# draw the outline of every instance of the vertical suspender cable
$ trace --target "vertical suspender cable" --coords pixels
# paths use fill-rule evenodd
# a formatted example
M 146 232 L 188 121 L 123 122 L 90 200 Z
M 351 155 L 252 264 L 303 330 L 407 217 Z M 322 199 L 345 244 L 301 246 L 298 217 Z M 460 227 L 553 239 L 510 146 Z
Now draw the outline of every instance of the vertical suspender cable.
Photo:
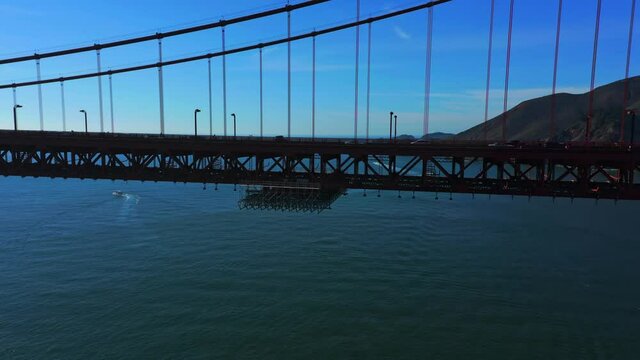
M 16 88 L 14 87 L 12 88 L 13 98 L 13 106 L 14 112 L 16 111 L 17 99 Z M 18 130 L 17 122 L 14 116 L 14 130 Z
M 208 101 L 209 123 L 209 136 L 211 137 L 213 134 L 213 121 L 212 94 L 212 77 L 211 58 L 209 58 L 207 62 L 208 64 Z
M 263 48 L 259 48 L 259 80 L 260 110 L 260 137 L 262 138 L 264 134 L 263 133 L 263 78 Z
M 631 9 L 630 22 L 627 53 L 625 75 L 625 79 L 623 104 L 621 121 L 620 130 L 620 142 L 624 142 L 624 134 L 625 120 L 627 115 L 626 113 L 626 109 L 628 105 L 629 91 L 629 81 L 631 58 L 631 53 L 633 42 L 633 35 L 636 3 L 636 0 L 632 0 Z
M 489 36 L 488 55 L 487 74 L 487 78 L 485 98 L 485 105 L 483 133 L 484 133 L 484 141 L 487 141 L 487 127 L 489 107 L 489 101 L 491 78 L 492 50 L 493 46 L 494 21 L 495 9 L 495 0 L 491 0 Z
M 42 85 L 38 83 L 38 96 L 39 112 L 40 130 L 43 131 L 44 129 L 43 113 L 42 94 Z M 36 59 L 36 63 L 37 77 L 38 81 L 41 81 L 41 74 L 40 59 Z
M 164 107 L 164 98 L 163 75 L 163 70 L 162 66 L 158 66 L 159 86 L 159 98 L 160 120 L 160 134 L 164 136 L 165 130 Z M 159 57 L 159 63 L 162 63 L 162 38 L 158 37 Z
M 558 62 L 559 57 L 560 41 L 562 18 L 562 14 L 563 0 L 559 0 L 558 5 L 557 28 L 555 41 L 554 64 L 553 72 L 552 89 L 551 105 L 550 114 L 550 126 L 549 139 L 550 141 L 554 139 L 556 131 L 556 126 L 555 122 L 556 110 L 557 103 L 556 100 L 557 84 Z
M 18 131 L 17 117 L 16 113 L 17 109 L 17 101 L 16 90 L 15 85 L 12 90 L 13 96 L 13 118 L 14 122 L 13 125 L 14 125 L 13 129 L 14 131 Z
M 108 79 L 109 83 L 109 87 L 110 105 L 110 111 L 111 129 L 111 133 L 115 133 L 114 112 L 113 91 L 112 76 L 110 73 Z
M 14 86 L 12 89 L 13 101 L 13 106 L 15 110 L 17 103 L 17 98 L 16 89 Z M 16 125 L 14 129 L 15 130 L 17 131 L 17 124 L 14 125 Z
M 66 108 L 65 99 L 64 82 L 62 81 L 60 82 L 61 98 L 62 120 L 62 127 L 64 132 L 66 132 Z
M 316 38 L 317 37 L 313 36 L 312 41 L 312 139 L 315 140 L 315 128 L 316 106 Z
M 222 55 L 223 78 L 223 132 L 224 136 L 227 136 L 227 99 L 226 90 L 227 86 L 226 81 L 226 55 Z M 226 31 L 224 25 L 222 28 L 222 51 L 225 52 L 226 48 L 226 44 L 225 37 Z
M 354 118 L 354 139 L 357 143 L 358 135 L 358 117 L 359 83 L 359 51 L 360 31 L 360 27 L 356 25 L 355 56 L 355 95 Z M 356 0 L 356 16 L 358 22 L 360 19 L 360 0 Z
M 585 132 L 585 142 L 590 142 L 591 138 L 591 128 L 592 122 L 594 101 L 595 95 L 595 84 L 597 64 L 597 60 L 599 37 L 600 22 L 601 12 L 601 0 L 597 0 L 597 7 L 594 40 L 593 56 L 592 61 L 591 78 L 589 98 L 589 104 L 587 122 Z
M 288 132 L 287 132 L 289 139 L 291 136 L 291 42 L 289 41 L 287 42 L 288 56 L 287 70 L 288 76 Z M 287 30 L 288 38 L 292 37 L 291 36 L 291 15 L 290 10 L 287 14 Z
M 431 80 L 432 56 L 432 48 L 433 26 L 433 9 L 431 6 L 428 10 L 427 39 L 426 52 L 425 79 L 424 109 L 423 122 L 423 135 L 428 135 L 429 131 L 430 100 Z
M 504 97 L 503 107 L 502 126 L 502 140 L 506 142 L 507 138 L 508 103 L 509 83 L 511 53 L 512 33 L 513 25 L 514 3 L 515 0 L 511 0 L 510 5 L 509 23 L 508 32 L 507 50 L 506 65 L 505 84 Z
M 372 33 L 372 24 L 370 21 L 368 24 L 368 38 L 367 61 L 367 94 L 366 107 L 367 105 L 366 112 L 366 139 L 368 143 L 370 135 L 370 101 L 371 67 L 371 47 L 372 41 L 371 37 Z
M 98 76 L 97 78 L 98 82 L 98 90 L 99 104 L 100 126 L 100 131 L 104 133 L 104 126 L 103 103 L 102 81 L 102 77 Z M 98 73 L 101 73 L 101 57 L 100 50 L 98 49 L 96 50 L 97 62 L 97 67 Z

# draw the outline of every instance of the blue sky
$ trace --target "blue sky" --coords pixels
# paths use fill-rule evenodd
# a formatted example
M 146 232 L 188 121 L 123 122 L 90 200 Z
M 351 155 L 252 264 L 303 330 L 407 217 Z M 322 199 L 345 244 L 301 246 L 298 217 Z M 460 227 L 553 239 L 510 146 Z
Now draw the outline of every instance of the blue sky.
M 284 1 L 158 0 L 134 0 L 84 1 L 0 0 L 0 30 L 1 58 L 146 34 L 237 16 L 283 5 Z M 435 9 L 434 22 L 431 117 L 430 131 L 458 132 L 483 121 L 490 0 L 454 0 Z M 399 116 L 399 133 L 421 134 L 422 122 L 426 36 L 426 10 L 372 25 L 371 135 L 385 135 L 388 131 L 388 111 L 395 111 Z M 509 106 L 514 106 L 522 100 L 550 93 L 557 0 L 516 0 Z M 353 135 L 354 111 L 355 29 L 317 39 L 317 136 Z M 589 88 L 596 0 L 565 0 L 558 84 L 560 91 L 583 92 Z M 208 93 L 206 60 L 165 68 L 166 133 L 192 133 L 193 108 L 201 108 L 200 133 L 208 133 Z M 116 132 L 159 132 L 157 70 L 147 70 L 139 73 L 118 75 L 113 78 Z M 228 56 L 228 113 L 238 113 L 238 133 L 256 136 L 259 132 L 258 55 L 258 51 Z M 623 78 L 631 0 L 603 0 L 597 85 Z M 264 50 L 265 134 L 286 134 L 287 118 L 286 44 Z M 293 135 L 309 135 L 311 131 L 311 39 L 292 44 Z M 295 12 L 292 16 L 292 33 L 296 34 L 354 20 L 357 0 L 333 0 L 328 3 Z M 66 83 L 67 127 L 79 131 L 83 126 L 80 108 L 88 110 L 91 131 L 99 130 L 98 85 L 96 78 Z M 508 0 L 497 0 L 490 115 L 501 113 L 504 81 Z M 286 15 L 277 16 L 227 28 L 227 48 L 283 37 L 286 33 Z M 216 29 L 164 40 L 164 58 L 170 59 L 221 49 L 220 29 Z M 102 51 L 103 69 L 115 68 L 157 61 L 157 43 L 151 42 Z M 42 60 L 43 78 L 96 71 L 95 52 Z M 46 129 L 59 131 L 62 126 L 59 84 L 43 85 L 44 120 Z M 37 129 L 39 122 L 37 88 L 18 88 L 21 129 Z M 213 63 L 213 132 L 219 135 L 223 130 L 221 58 L 214 58 Z M 365 134 L 367 27 L 361 27 L 359 127 L 360 137 Z M 9 83 L 35 79 L 35 63 L 31 62 L 0 66 L 0 83 Z M 362 17 L 422 3 L 417 1 L 360 0 Z M 0 90 L 0 128 L 12 128 L 11 108 L 13 103 L 11 90 Z M 636 25 L 631 74 L 640 74 L 639 29 Z M 108 81 L 103 78 L 105 124 L 109 122 Z

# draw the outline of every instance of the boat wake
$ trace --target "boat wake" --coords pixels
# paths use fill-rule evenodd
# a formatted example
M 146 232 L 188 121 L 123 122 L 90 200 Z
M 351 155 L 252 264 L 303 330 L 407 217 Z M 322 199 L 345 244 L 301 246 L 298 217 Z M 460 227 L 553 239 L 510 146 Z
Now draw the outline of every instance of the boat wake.
M 127 201 L 131 200 L 135 201 L 136 204 L 139 203 L 140 199 L 141 198 L 137 195 L 129 194 L 119 190 L 116 190 L 112 192 L 112 194 L 114 197 L 121 198 L 125 199 Z

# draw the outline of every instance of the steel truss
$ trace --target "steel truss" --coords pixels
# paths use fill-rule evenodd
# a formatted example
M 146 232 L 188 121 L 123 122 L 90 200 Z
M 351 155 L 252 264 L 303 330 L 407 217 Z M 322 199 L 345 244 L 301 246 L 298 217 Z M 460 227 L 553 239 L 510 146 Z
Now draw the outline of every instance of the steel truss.
M 328 189 L 362 189 L 532 196 L 615 199 L 640 199 L 640 153 L 634 149 L 605 146 L 573 147 L 553 149 L 538 144 L 518 147 L 494 147 L 476 144 L 423 144 L 372 142 L 361 144 L 330 139 L 278 141 L 274 139 L 224 138 L 107 134 L 86 134 L 0 131 L 0 175 L 63 178 L 127 180 L 230 184 L 295 184 L 314 183 Z

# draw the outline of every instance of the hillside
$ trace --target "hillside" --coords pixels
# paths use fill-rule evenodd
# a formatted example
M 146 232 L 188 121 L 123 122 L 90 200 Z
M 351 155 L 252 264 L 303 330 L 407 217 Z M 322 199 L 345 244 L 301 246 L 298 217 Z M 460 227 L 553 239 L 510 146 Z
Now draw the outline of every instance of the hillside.
M 556 132 L 551 140 L 549 135 L 550 123 L 551 95 L 525 101 L 509 110 L 507 116 L 508 120 L 507 133 L 508 140 L 534 141 L 539 140 L 568 141 L 580 141 L 584 139 L 589 97 L 589 93 L 579 94 L 558 93 L 556 97 Z M 618 141 L 621 117 L 623 105 L 624 81 L 618 81 L 599 87 L 595 90 L 594 107 L 594 118 L 592 122 L 592 141 Z M 640 77 L 630 78 L 628 108 L 640 108 Z M 502 114 L 488 121 L 487 126 L 487 138 L 491 140 L 502 138 Z M 465 140 L 484 140 L 483 123 L 456 135 L 454 139 Z M 629 139 L 631 124 L 630 120 L 625 122 L 625 139 Z M 636 139 L 640 140 L 638 134 L 640 126 L 636 125 Z
M 422 139 L 425 140 L 444 140 L 454 138 L 455 134 L 440 132 L 435 132 L 423 136 Z

